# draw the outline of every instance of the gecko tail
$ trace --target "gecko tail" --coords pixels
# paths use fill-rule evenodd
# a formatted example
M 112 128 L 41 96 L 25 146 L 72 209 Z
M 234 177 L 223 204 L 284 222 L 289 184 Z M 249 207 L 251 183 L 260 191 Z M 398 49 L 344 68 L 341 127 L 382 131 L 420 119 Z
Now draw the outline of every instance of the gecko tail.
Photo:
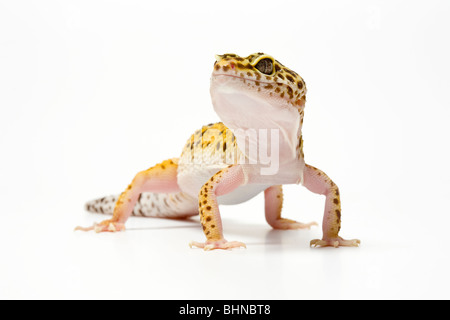
M 118 196 L 116 195 L 111 195 L 105 197 L 89 201 L 85 204 L 85 210 L 89 212 L 98 213 L 109 215 L 112 215 L 114 210 L 115 204 L 117 202 Z
M 167 218 L 181 218 L 193 216 L 198 214 L 198 204 L 196 199 L 182 192 L 176 193 L 142 193 L 138 199 L 132 213 L 133 216 Z M 120 195 L 111 195 L 89 201 L 85 205 L 85 209 L 90 212 L 108 215 L 113 215 L 115 205 Z

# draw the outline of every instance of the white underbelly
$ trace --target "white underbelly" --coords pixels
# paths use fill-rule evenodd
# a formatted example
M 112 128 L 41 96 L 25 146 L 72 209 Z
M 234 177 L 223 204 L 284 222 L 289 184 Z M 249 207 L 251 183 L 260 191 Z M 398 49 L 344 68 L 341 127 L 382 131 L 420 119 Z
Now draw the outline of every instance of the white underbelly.
M 252 185 L 247 185 L 241 186 L 236 189 L 230 193 L 222 196 L 218 196 L 218 203 L 225 205 L 232 205 L 242 203 L 254 197 L 269 187 L 271 185 L 258 185 L 254 184 Z
M 180 164 L 179 167 L 177 181 L 180 188 L 183 192 L 197 199 L 200 188 L 217 172 L 227 167 L 227 165 L 223 164 L 206 166 L 186 165 Z M 219 204 L 229 205 L 242 203 L 252 198 L 269 187 L 271 185 L 263 184 L 248 184 L 241 186 L 229 193 L 218 197 L 217 200 Z

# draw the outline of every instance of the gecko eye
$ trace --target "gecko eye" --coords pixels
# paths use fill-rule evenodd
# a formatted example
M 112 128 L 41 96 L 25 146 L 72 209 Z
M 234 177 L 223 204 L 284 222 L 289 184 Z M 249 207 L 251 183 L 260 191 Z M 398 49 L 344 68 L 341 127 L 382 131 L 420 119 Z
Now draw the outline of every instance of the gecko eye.
M 255 66 L 255 68 L 259 70 L 260 72 L 264 74 L 269 75 L 273 73 L 273 62 L 272 60 L 268 58 L 263 58 L 265 59 L 261 59 Z

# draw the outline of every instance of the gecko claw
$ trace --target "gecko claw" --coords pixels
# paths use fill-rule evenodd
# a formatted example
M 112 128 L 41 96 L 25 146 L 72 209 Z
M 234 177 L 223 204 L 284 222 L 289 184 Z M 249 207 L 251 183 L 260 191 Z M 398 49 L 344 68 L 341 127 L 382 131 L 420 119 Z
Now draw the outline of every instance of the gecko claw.
M 204 249 L 204 251 L 210 251 L 215 249 L 219 249 L 230 250 L 234 248 L 238 248 L 240 247 L 247 248 L 245 244 L 241 242 L 235 241 L 233 241 L 229 242 L 224 239 L 215 241 L 209 240 L 204 243 L 203 243 L 192 241 L 189 244 L 190 248 L 195 247 Z
M 74 231 L 82 231 L 86 232 L 89 231 L 94 230 L 96 224 L 94 224 L 94 225 L 90 227 L 86 227 L 78 226 L 74 228 Z
M 288 219 L 282 218 L 272 222 L 271 223 L 272 228 L 277 229 L 283 230 L 302 229 L 311 229 L 312 226 L 318 226 L 318 223 L 316 222 L 303 223 Z
M 340 246 L 346 246 L 359 247 L 360 243 L 361 243 L 359 239 L 346 240 L 340 237 L 336 237 L 336 238 L 325 239 L 319 240 L 321 239 L 315 239 L 310 241 L 310 247 L 314 247 L 312 248 L 319 247 L 332 246 L 336 248 Z
M 125 226 L 123 223 L 115 222 L 108 220 L 106 220 L 102 222 L 97 224 L 97 223 L 90 227 L 84 227 L 78 226 L 73 230 L 76 231 L 85 231 L 85 232 L 93 230 L 97 233 L 106 232 L 116 232 L 125 230 Z

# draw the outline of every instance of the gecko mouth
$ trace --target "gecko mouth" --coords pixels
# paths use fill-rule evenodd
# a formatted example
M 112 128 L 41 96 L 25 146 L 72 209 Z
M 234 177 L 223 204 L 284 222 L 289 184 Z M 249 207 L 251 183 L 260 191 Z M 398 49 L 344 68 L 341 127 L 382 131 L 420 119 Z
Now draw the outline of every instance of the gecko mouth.
M 273 85 L 273 82 L 270 82 L 258 80 L 250 78 L 244 77 L 228 74 L 213 74 L 211 78 L 211 80 L 216 80 L 216 78 L 223 76 L 223 77 L 227 77 L 232 78 L 239 79 L 245 82 L 246 81 L 251 81 L 255 83 L 259 83 L 267 85 L 268 84 Z
M 228 87 L 251 92 L 266 95 L 266 99 L 268 98 L 281 99 L 286 101 L 291 104 L 299 104 L 293 100 L 294 96 L 293 91 L 289 86 L 284 83 L 275 81 L 268 81 L 252 78 L 226 73 L 216 73 L 214 72 L 211 77 L 211 89 L 219 87 Z M 305 95 L 298 97 L 298 101 L 302 99 Z

